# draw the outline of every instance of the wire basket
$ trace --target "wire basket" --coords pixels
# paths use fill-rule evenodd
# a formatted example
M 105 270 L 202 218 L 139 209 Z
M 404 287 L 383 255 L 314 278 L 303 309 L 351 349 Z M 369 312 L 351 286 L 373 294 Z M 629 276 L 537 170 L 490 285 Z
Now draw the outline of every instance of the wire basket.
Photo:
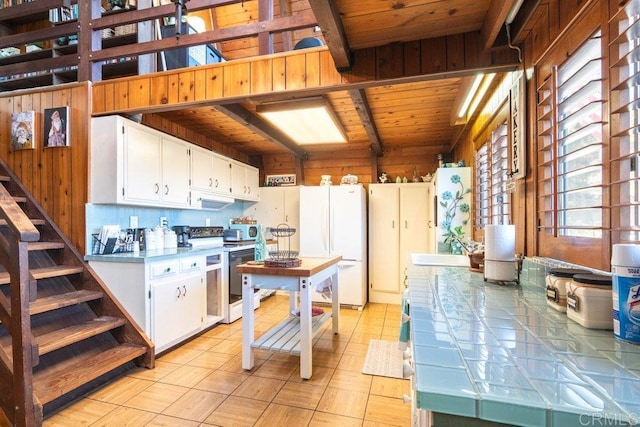
M 295 234 L 296 229 L 290 227 L 286 224 L 280 224 L 276 227 L 270 227 L 269 232 L 277 239 L 276 250 L 267 252 L 270 258 L 265 261 L 265 266 L 272 267 L 296 267 L 300 266 L 302 261 L 298 256 L 298 251 L 294 251 L 290 249 L 290 237 Z M 286 239 L 287 245 L 287 249 L 281 249 L 281 239 Z

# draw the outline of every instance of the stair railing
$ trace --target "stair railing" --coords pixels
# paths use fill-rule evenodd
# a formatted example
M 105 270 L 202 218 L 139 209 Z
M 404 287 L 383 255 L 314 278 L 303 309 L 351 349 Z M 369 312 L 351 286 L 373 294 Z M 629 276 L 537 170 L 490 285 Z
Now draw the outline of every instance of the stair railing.
M 6 385 L 0 385 L 0 402 L 6 415 L 15 426 L 38 424 L 42 417 L 42 407 L 34 402 L 32 369 L 37 363 L 37 349 L 33 341 L 29 308 L 29 303 L 36 299 L 36 282 L 29 270 L 28 242 L 39 241 L 40 233 L 4 186 L 0 185 L 0 218 L 6 221 L 8 236 L 0 235 L 0 262 L 10 274 L 10 301 L 0 292 L 0 320 L 11 336 L 12 358 L 0 346 L 0 377 Z

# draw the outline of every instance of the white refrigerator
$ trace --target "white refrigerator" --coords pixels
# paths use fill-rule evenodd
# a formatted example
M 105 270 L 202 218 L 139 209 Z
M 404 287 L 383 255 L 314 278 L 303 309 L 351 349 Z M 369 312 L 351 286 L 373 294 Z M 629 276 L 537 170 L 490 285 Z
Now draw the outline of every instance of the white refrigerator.
M 366 259 L 367 248 L 366 241 L 366 194 L 362 185 L 343 185 L 339 186 L 300 186 L 300 204 L 299 233 L 301 257 L 325 257 L 341 255 L 343 260 L 339 263 L 339 304 L 363 307 L 367 301 L 366 274 L 367 270 Z M 313 302 L 328 302 L 320 292 L 313 292 Z

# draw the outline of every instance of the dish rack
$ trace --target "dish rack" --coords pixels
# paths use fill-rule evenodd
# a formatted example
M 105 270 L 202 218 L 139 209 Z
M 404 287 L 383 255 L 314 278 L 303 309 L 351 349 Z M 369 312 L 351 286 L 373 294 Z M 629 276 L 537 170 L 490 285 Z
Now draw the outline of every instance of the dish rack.
M 270 227 L 269 230 L 274 237 L 276 237 L 276 251 L 268 251 L 269 258 L 263 262 L 266 267 L 300 267 L 302 260 L 298 256 L 298 251 L 291 251 L 290 237 L 295 234 L 296 230 L 283 223 L 278 225 L 277 227 Z M 286 239 L 287 249 L 281 249 L 281 239 Z

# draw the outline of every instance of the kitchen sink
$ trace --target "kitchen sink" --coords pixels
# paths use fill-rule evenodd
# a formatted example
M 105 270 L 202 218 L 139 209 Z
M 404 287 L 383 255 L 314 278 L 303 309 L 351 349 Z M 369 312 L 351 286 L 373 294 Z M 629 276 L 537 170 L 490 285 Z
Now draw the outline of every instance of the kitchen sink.
M 469 258 L 465 255 L 459 255 L 439 253 L 411 253 L 410 255 L 412 264 L 419 266 L 421 265 L 426 266 L 458 266 L 469 267 Z

